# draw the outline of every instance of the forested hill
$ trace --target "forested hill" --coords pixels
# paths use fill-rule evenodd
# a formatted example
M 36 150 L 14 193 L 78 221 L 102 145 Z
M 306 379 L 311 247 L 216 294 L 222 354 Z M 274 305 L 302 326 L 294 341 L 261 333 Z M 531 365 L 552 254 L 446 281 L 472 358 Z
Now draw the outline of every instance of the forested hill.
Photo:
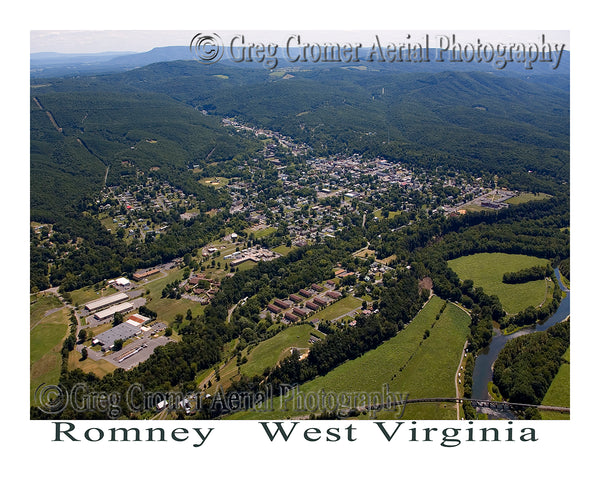
M 531 171 L 543 191 L 546 177 L 558 182 L 569 181 L 569 76 L 560 74 L 552 75 L 513 76 L 503 72 L 485 72 L 400 73 L 390 70 L 359 70 L 347 67 L 274 70 L 244 68 L 217 64 L 208 66 L 193 62 L 178 61 L 154 64 L 128 72 L 110 75 L 52 80 L 49 87 L 35 88 L 40 94 L 49 91 L 65 93 L 107 91 L 131 94 L 136 92 L 159 93 L 218 117 L 231 116 L 254 125 L 279 131 L 312 146 L 316 155 L 343 153 L 359 153 L 370 156 L 378 155 L 428 168 L 451 166 L 474 173 L 489 172 L 513 175 L 515 179 Z

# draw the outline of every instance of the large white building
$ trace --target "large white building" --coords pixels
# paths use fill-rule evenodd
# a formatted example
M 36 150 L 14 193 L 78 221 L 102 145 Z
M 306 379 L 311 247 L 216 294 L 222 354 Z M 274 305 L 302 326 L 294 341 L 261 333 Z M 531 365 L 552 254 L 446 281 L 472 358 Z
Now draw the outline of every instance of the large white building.
M 110 306 L 127 300 L 129 299 L 128 295 L 124 293 L 119 293 L 105 297 L 86 303 L 85 307 L 90 313 Z
M 104 310 L 98 312 L 93 316 L 100 321 L 108 319 L 116 313 L 125 313 L 130 311 L 134 309 L 134 304 L 127 302 L 112 306 Z

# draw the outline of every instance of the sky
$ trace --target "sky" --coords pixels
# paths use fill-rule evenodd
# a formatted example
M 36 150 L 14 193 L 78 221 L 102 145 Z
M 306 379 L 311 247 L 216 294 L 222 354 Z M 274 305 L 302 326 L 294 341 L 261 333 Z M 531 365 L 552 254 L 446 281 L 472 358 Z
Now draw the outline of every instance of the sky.
M 423 42 L 427 33 L 432 48 L 439 46 L 440 36 L 451 37 L 454 33 L 457 42 L 467 42 L 476 44 L 478 39 L 483 43 L 493 44 L 519 42 L 542 44 L 542 34 L 546 42 L 564 44 L 570 49 L 570 38 L 568 30 L 459 30 L 439 30 L 393 29 L 383 28 L 378 30 L 366 29 L 349 30 L 340 28 L 335 30 L 278 29 L 238 30 L 212 28 L 211 30 L 34 30 L 30 31 L 30 53 L 48 52 L 69 53 L 92 53 L 126 51 L 144 52 L 156 47 L 169 46 L 188 46 L 195 34 L 216 32 L 225 42 L 229 42 L 234 36 L 243 34 L 248 42 L 276 43 L 284 44 L 291 35 L 301 35 L 303 42 L 325 42 L 350 43 L 361 42 L 370 46 L 377 34 L 385 42 Z

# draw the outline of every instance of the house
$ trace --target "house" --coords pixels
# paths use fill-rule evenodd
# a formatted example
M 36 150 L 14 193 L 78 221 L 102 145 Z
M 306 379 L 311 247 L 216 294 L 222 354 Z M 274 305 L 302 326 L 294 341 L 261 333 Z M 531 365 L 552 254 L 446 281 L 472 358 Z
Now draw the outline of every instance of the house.
M 281 312 L 281 309 L 278 307 L 272 304 L 269 304 L 267 307 L 268 310 L 273 313 L 277 314 Z

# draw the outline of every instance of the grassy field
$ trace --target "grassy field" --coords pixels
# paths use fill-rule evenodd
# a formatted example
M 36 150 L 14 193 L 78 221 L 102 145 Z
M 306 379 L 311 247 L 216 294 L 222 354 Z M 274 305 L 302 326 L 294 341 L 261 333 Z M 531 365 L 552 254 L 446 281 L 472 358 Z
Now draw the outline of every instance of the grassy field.
M 552 196 L 544 193 L 533 194 L 535 193 L 522 192 L 518 195 L 507 200 L 506 203 L 513 205 L 524 203 L 535 200 L 544 200 Z
M 320 319 L 321 320 L 333 320 L 346 314 L 358 308 L 362 305 L 362 300 L 352 296 L 348 296 L 335 302 L 321 310 L 316 312 L 309 317 L 308 320 Z
M 251 377 L 262 374 L 266 367 L 272 367 L 291 353 L 290 348 L 296 348 L 302 352 L 307 352 L 310 345 L 309 340 L 311 334 L 323 338 L 323 333 L 316 331 L 311 325 L 303 324 L 286 328 L 272 337 L 256 345 L 249 353 L 247 347 L 242 353 L 242 358 L 247 357 L 248 361 L 240 366 L 240 373 L 238 373 L 237 357 L 232 358 L 219 368 L 220 379 L 219 384 L 225 391 L 231 385 L 232 381 L 239 380 L 242 374 Z M 213 378 L 211 387 L 205 391 L 214 395 L 218 387 Z M 202 378 L 206 377 L 207 372 L 203 372 Z
M 388 219 L 392 219 L 397 216 L 402 212 L 398 211 L 390 211 L 389 214 Z M 376 210 L 373 213 L 374 216 L 381 219 L 382 217 L 382 210 L 380 209 Z
M 45 295 L 39 294 L 30 296 L 30 328 L 42 319 L 47 311 L 53 309 L 62 307 L 61 301 L 55 296 L 51 294 Z
M 52 384 L 57 384 L 60 375 L 61 359 L 60 354 L 62 343 L 68 332 L 69 318 L 69 311 L 66 307 L 43 318 L 31 329 L 30 336 L 30 395 L 32 400 L 34 391 L 41 383 Z
M 389 385 L 389 392 L 407 393 L 413 398 L 423 398 L 437 396 L 455 396 L 454 376 L 460 360 L 461 352 L 469 331 L 468 327 L 470 320 L 467 314 L 456 306 L 449 303 L 437 323 L 436 316 L 445 302 L 435 295 L 409 325 L 395 336 L 377 348 L 368 352 L 356 359 L 346 362 L 322 377 L 318 377 L 300 387 L 300 393 L 317 392 L 381 392 L 384 385 Z M 404 417 L 411 419 L 456 419 L 456 408 L 452 405 L 440 405 L 432 404 L 407 408 Z M 275 412 L 246 412 L 234 414 L 231 418 L 240 419 L 273 418 L 286 418 L 292 414 L 278 409 L 280 403 L 279 399 L 274 399 Z M 389 412 L 385 414 L 380 414 L 378 418 L 394 418 L 395 412 Z M 423 338 L 426 330 L 430 330 L 429 338 Z
M 226 178 L 222 177 L 210 177 L 212 178 L 207 178 L 199 180 L 200 183 L 204 185 L 213 187 L 217 189 L 227 185 L 230 181 Z
M 476 288 L 481 286 L 488 295 L 497 295 L 506 312 L 510 314 L 515 314 L 531 305 L 536 307 L 546 300 L 546 280 L 540 280 L 519 284 L 506 284 L 502 282 L 503 273 L 512 272 L 538 265 L 546 265 L 549 260 L 530 256 L 499 253 L 482 253 L 461 257 L 448 262 L 449 266 L 455 271 L 461 280 L 472 279 Z M 554 286 L 549 285 L 550 292 Z
M 119 292 L 115 288 L 111 286 L 107 286 L 99 290 L 95 289 L 92 285 L 88 287 L 84 287 L 80 289 L 69 292 L 72 300 L 72 304 L 76 306 L 78 305 L 81 306 L 90 301 L 95 300 L 102 297 L 112 295 Z
M 287 255 L 289 253 L 298 247 L 291 246 L 293 247 L 288 247 L 284 245 L 281 245 L 272 249 L 273 251 L 282 255 L 283 256 Z
M 278 228 L 274 227 L 266 227 L 258 230 L 253 230 L 249 228 L 245 229 L 245 231 L 248 235 L 253 234 L 255 239 L 261 239 L 267 236 L 276 232 Z
M 108 373 L 112 373 L 117 367 L 106 360 L 101 359 L 97 361 L 89 359 L 81 361 L 81 353 L 74 350 L 69 355 L 68 366 L 69 370 L 73 370 L 79 368 L 86 373 L 93 373 L 99 377 L 102 377 Z
M 310 345 L 309 340 L 311 334 L 321 338 L 325 335 L 317 331 L 310 325 L 304 324 L 301 325 L 289 327 L 267 340 L 262 342 L 252 350 L 247 356 L 248 362 L 242 366 L 241 373 L 251 378 L 252 376 L 262 374 L 265 368 L 276 365 L 279 361 L 290 354 L 292 348 L 307 351 Z
M 154 311 L 158 314 L 158 320 L 169 323 L 173 321 L 174 317 L 179 313 L 185 316 L 188 309 L 189 308 L 194 316 L 202 312 L 204 308 L 200 303 L 185 299 L 177 299 L 161 298 L 161 294 L 166 285 L 176 280 L 181 280 L 183 276 L 181 269 L 174 269 L 163 277 L 158 277 L 142 286 L 151 291 L 147 296 L 147 300 L 146 307 Z
M 570 407 L 570 349 L 569 347 L 563 356 L 563 358 L 567 363 L 562 364 L 558 372 L 550 386 L 542 402 L 543 405 L 549 405 Z M 556 412 L 540 411 L 543 420 L 566 420 L 570 418 L 569 414 Z

